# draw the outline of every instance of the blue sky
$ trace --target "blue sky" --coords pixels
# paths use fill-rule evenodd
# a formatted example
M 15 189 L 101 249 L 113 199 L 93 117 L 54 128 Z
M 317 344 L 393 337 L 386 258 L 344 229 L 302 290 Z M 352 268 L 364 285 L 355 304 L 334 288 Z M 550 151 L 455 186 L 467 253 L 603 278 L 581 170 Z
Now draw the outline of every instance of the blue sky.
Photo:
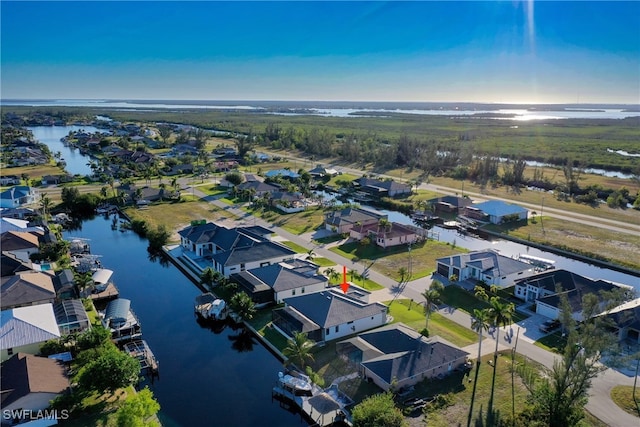
M 552 2 L 548 1 L 430 2 L 68 2 L 1 2 L 1 98 L 60 99 L 146 99 L 447 101 L 569 103 L 640 103 L 640 2 Z

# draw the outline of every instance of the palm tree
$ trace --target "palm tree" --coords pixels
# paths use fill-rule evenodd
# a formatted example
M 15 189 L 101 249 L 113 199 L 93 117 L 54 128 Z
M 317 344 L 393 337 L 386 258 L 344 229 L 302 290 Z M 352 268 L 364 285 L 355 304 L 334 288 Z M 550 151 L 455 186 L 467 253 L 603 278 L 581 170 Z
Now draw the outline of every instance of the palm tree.
M 217 274 L 216 276 L 217 271 L 216 271 L 211 267 L 206 267 L 202 272 L 200 275 L 200 283 L 206 286 L 210 289 L 211 289 L 216 282 Z
M 300 364 L 300 368 L 304 368 L 307 361 L 315 361 L 311 351 L 315 343 L 307 337 L 307 334 L 303 332 L 297 332 L 292 339 L 288 339 L 287 347 L 283 350 L 283 354 L 289 358 Z
M 406 267 L 401 267 L 398 269 L 398 273 L 400 276 L 400 281 L 398 282 L 403 283 L 408 277 L 408 271 Z
M 489 309 L 489 317 L 496 332 L 496 342 L 493 360 L 493 376 L 492 381 L 491 394 L 489 399 L 487 412 L 488 422 L 491 426 L 493 422 L 493 402 L 497 364 L 500 327 L 509 324 L 515 311 L 515 307 L 513 303 L 504 303 L 499 298 L 494 296 L 489 301 L 490 305 Z
M 478 332 L 478 355 L 476 363 L 476 368 L 471 403 L 468 416 L 467 427 L 470 427 L 472 416 L 479 370 L 481 365 L 481 346 L 483 338 L 483 332 L 488 331 L 490 324 L 490 314 L 488 309 L 474 309 L 471 326 L 472 330 Z
M 309 249 L 307 252 L 306 258 L 305 259 L 309 261 L 313 261 L 315 259 L 316 255 L 316 253 L 312 250 L 314 249 Z
M 329 277 L 330 281 L 339 281 L 341 277 L 341 274 L 332 267 L 331 267 L 324 270 L 324 274 Z
M 45 221 L 46 221 L 51 204 L 52 203 L 50 198 L 44 194 L 42 194 L 41 197 L 40 201 L 40 205 L 42 210 L 42 215 Z
M 255 304 L 249 295 L 242 291 L 233 295 L 229 302 L 230 307 L 241 321 L 251 320 L 256 313 Z
M 77 291 L 79 296 L 85 296 L 85 292 L 87 288 L 92 288 L 95 284 L 93 280 L 92 274 L 90 271 L 85 273 L 76 273 L 74 276 L 74 280 Z
M 429 320 L 431 313 L 437 309 L 437 305 L 441 303 L 441 294 L 444 290 L 444 287 L 442 283 L 436 280 L 433 280 L 429 288 L 425 290 L 422 294 L 425 300 L 424 307 L 426 318 L 426 324 L 425 328 L 427 329 Z

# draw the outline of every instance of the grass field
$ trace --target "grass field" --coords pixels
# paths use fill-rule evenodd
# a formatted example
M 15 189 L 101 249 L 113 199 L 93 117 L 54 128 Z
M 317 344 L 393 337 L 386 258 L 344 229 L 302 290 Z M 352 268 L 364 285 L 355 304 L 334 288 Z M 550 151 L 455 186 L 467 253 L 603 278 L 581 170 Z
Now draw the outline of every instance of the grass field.
M 324 220 L 324 210 L 320 208 L 313 208 L 303 211 L 290 214 L 282 214 L 274 210 L 259 210 L 247 209 L 248 212 L 265 220 L 294 234 L 300 235 L 314 230 L 321 226 Z
M 613 387 L 610 393 L 612 400 L 621 408 L 625 411 L 639 418 L 638 422 L 640 425 L 640 388 L 636 388 L 636 394 L 634 399 L 632 386 L 625 386 L 620 385 Z
M 208 203 L 197 201 L 180 201 L 182 202 L 154 204 L 149 205 L 147 209 L 139 209 L 132 207 L 125 208 L 125 213 L 131 218 L 145 220 L 150 226 L 155 227 L 159 225 L 163 225 L 169 230 L 174 232 L 170 240 L 172 242 L 179 242 L 179 237 L 177 231 L 189 225 L 192 220 L 205 219 L 208 221 L 213 221 L 220 220 L 224 218 L 233 218 L 234 216 L 230 213 Z
M 640 235 L 635 235 L 613 231 L 555 218 L 545 217 L 541 219 L 537 218 L 534 223 L 531 219 L 527 223 L 521 222 L 513 225 L 497 226 L 492 225 L 485 227 L 491 230 L 501 232 L 525 240 L 567 249 L 573 248 L 583 254 L 604 258 L 617 264 L 633 268 L 640 269 L 640 259 L 633 255 L 640 253 Z
M 448 319 L 437 313 L 433 313 L 430 317 L 428 329 L 429 331 L 429 336 L 440 336 L 445 339 L 458 346 L 463 347 L 473 343 L 477 341 L 477 334 L 470 330 Z M 389 313 L 393 318 L 393 323 L 401 322 L 418 331 L 424 329 L 426 322 L 423 305 L 404 299 L 394 301 L 390 306 L 390 302 L 385 302 L 389 307 Z
M 404 267 L 409 269 L 409 255 L 413 266 L 412 280 L 428 276 L 435 270 L 436 264 L 435 259 L 467 251 L 461 248 L 453 248 L 450 244 L 429 240 L 412 245 L 410 255 L 405 245 L 384 249 L 372 244 L 364 246 L 356 242 L 349 242 L 336 247 L 329 248 L 330 250 L 348 259 L 355 259 L 371 262 L 371 268 L 395 280 L 400 280 L 399 268 Z

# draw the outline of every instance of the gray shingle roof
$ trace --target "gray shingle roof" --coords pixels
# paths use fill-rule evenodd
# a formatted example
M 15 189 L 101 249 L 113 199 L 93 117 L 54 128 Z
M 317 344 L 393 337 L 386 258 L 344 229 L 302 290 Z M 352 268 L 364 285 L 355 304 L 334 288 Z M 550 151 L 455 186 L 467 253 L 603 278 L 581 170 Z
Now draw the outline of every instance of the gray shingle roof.
M 469 265 L 481 270 L 483 274 L 489 275 L 493 277 L 497 277 L 509 275 L 517 272 L 530 270 L 532 267 L 531 265 L 511 258 L 503 256 L 493 251 L 490 250 L 486 251 L 480 251 L 463 254 L 459 254 L 448 257 L 440 258 L 436 260 L 439 263 L 460 268 L 464 268 Z
M 383 214 L 379 214 L 361 209 L 349 207 L 341 210 L 329 213 L 326 217 L 326 222 L 330 225 L 334 225 L 338 226 L 345 223 L 350 224 L 355 224 L 356 222 L 377 221 L 382 218 L 386 218 L 387 216 Z
M 227 266 L 237 265 L 243 263 L 247 263 L 279 257 L 295 256 L 295 252 L 284 246 L 268 241 L 262 242 L 254 242 L 249 246 L 237 246 L 229 250 L 214 255 L 212 258 L 222 265 Z
M 379 303 L 373 303 L 367 304 L 357 300 L 341 295 L 335 291 L 324 291 L 285 299 L 285 303 L 323 328 L 330 328 L 330 327 L 376 315 L 382 311 L 387 312 L 387 307 Z
M 389 384 L 395 379 L 399 381 L 421 374 L 435 368 L 466 357 L 468 353 L 443 339 L 437 336 L 428 339 L 424 337 L 402 324 L 393 324 L 359 335 L 358 339 L 362 340 L 386 354 L 362 362 L 362 364 Z
M 568 302 L 573 312 L 577 312 L 582 311 L 582 302 L 584 295 L 591 294 L 598 296 L 602 300 L 600 293 L 604 291 L 607 292 L 620 288 L 614 284 L 601 280 L 595 281 L 583 276 L 564 270 L 553 270 L 532 277 L 527 280 L 521 280 L 516 283 L 525 286 L 529 284 L 554 292 L 553 294 L 537 299 L 553 307 L 560 307 L 560 294 L 555 293 L 556 285 L 562 289 L 561 293 L 567 296 Z
M 205 243 L 209 242 L 216 232 L 220 227 L 213 223 L 210 222 L 202 225 L 191 226 L 179 231 L 178 234 L 183 237 L 188 239 L 192 242 L 197 244 L 200 243 Z
M 0 290 L 0 303 L 3 308 L 25 305 L 51 300 L 56 297 L 52 276 L 39 272 L 22 272 L 12 276 L 2 277 Z
M 327 281 L 326 277 L 319 275 L 310 275 L 300 272 L 295 269 L 289 268 L 278 263 L 255 269 L 250 270 L 250 274 L 277 292 L 304 287 Z

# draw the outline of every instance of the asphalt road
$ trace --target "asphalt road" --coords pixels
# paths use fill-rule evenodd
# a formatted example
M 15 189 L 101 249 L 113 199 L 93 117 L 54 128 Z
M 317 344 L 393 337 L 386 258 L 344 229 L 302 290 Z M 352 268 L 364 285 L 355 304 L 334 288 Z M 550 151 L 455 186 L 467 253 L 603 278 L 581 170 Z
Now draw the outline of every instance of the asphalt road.
M 640 427 L 640 419 L 620 409 L 610 398 L 610 391 L 616 385 L 633 385 L 633 377 L 627 376 L 608 368 L 599 376 L 593 380 L 588 403 L 585 408 L 599 419 L 612 427 Z M 247 225 L 260 225 L 271 229 L 281 237 L 308 249 L 312 249 L 316 255 L 324 257 L 361 273 L 366 269 L 366 265 L 356 263 L 330 251 L 326 245 L 315 245 L 311 243 L 312 233 L 299 236 L 265 221 L 237 208 L 219 201 L 199 191 L 196 186 L 193 190 L 194 194 L 207 200 L 218 207 L 232 213 L 240 218 L 236 223 L 243 222 Z M 534 345 L 533 343 L 539 323 L 536 318 L 530 318 L 505 330 L 501 330 L 499 348 L 506 349 L 516 346 L 516 352 L 550 369 L 559 356 Z M 412 281 L 401 287 L 396 281 L 373 270 L 368 270 L 369 278 L 386 289 L 374 292 L 370 300 L 387 300 L 397 297 L 412 299 L 420 303 L 424 298 L 420 295 L 429 285 L 431 279 L 425 278 Z M 438 312 L 463 326 L 470 327 L 471 319 L 467 313 L 444 306 Z M 491 353 L 495 347 L 495 339 L 489 334 L 482 343 L 483 355 Z M 465 348 L 474 358 L 477 353 L 477 344 Z M 511 336 L 510 340 L 504 339 L 507 335 Z M 519 335 L 516 329 L 520 329 Z

